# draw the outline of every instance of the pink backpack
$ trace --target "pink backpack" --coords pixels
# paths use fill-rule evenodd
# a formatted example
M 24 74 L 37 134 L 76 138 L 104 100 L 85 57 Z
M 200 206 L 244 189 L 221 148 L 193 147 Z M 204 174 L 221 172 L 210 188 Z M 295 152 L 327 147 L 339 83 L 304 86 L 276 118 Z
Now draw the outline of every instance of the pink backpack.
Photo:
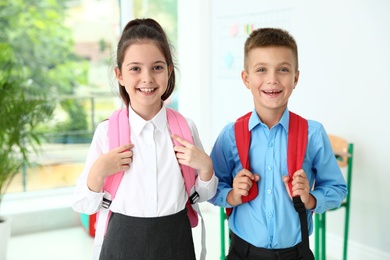
M 108 132 L 109 138 L 109 151 L 122 145 L 130 143 L 130 127 L 128 123 L 129 121 L 127 108 L 123 108 L 115 111 L 109 118 L 109 128 Z M 189 199 L 186 204 L 188 216 L 192 227 L 196 227 L 198 224 L 198 213 L 193 208 L 191 204 L 195 204 L 200 197 L 194 188 L 196 175 L 194 169 L 184 165 L 180 164 L 181 169 L 185 184 L 186 191 L 189 197 Z M 168 122 L 171 133 L 177 135 L 190 142 L 193 143 L 192 134 L 185 118 L 178 112 L 172 109 L 166 108 Z M 112 201 L 115 197 L 118 188 L 124 173 L 123 171 L 110 176 L 105 179 L 103 190 L 107 192 L 111 195 L 111 200 L 104 198 L 103 201 L 103 207 L 108 209 Z M 107 227 L 111 212 L 110 210 L 105 227 Z M 173 139 L 174 145 L 181 145 L 174 141 Z

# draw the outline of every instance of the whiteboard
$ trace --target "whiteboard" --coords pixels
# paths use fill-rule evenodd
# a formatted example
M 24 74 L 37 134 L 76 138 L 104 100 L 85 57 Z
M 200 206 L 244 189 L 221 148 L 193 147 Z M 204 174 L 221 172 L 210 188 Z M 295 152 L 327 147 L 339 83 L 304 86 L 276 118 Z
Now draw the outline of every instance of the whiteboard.
M 211 78 L 211 118 L 212 140 L 216 138 L 223 127 L 245 113 L 253 110 L 253 103 L 250 91 L 246 88 L 241 79 L 241 72 L 243 69 L 244 45 L 246 39 L 253 30 L 262 27 L 276 27 L 288 30 L 292 27 L 293 6 L 291 5 L 291 1 L 281 1 L 277 3 L 273 3 L 268 0 L 266 5 L 263 1 L 229 1 L 218 0 L 212 1 L 211 12 L 211 69 L 212 73 Z

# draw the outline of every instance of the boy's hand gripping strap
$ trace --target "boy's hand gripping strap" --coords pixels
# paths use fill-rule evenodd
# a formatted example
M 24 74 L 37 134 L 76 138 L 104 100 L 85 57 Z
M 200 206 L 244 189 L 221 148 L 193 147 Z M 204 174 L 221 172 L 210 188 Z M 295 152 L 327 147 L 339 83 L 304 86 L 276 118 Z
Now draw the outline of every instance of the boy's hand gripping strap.
M 250 117 L 252 113 L 252 111 L 237 119 L 234 126 L 236 145 L 238 152 L 239 157 L 242 167 L 250 171 L 249 154 L 251 134 L 250 134 L 248 126 Z M 257 183 L 252 180 L 252 185 L 247 196 L 242 196 L 241 198 L 243 203 L 247 202 L 257 197 L 258 191 Z M 226 208 L 226 216 L 230 216 L 234 208 Z
M 287 156 L 288 166 L 288 171 L 290 179 L 288 184 L 291 196 L 292 194 L 292 186 L 293 174 L 298 170 L 302 168 L 306 151 L 308 139 L 308 122 L 301 117 L 291 112 L 290 113 L 290 118 L 288 138 L 288 152 Z M 310 250 L 306 209 L 304 204 L 299 196 L 295 196 L 293 199 L 294 207 L 299 215 L 301 228 L 301 234 L 303 249 L 303 260 L 312 260 L 313 256 Z
M 237 120 L 235 127 L 236 143 L 241 163 L 244 168 L 250 171 L 249 151 L 250 147 L 251 137 L 248 126 L 250 117 L 252 113 L 250 112 L 245 115 Z M 241 197 L 243 204 L 256 198 L 258 194 L 258 187 L 256 182 L 252 179 L 252 186 L 249 191 L 248 195 Z
M 290 177 L 289 185 L 290 192 L 292 195 L 292 177 L 296 170 L 301 169 L 303 162 L 306 150 L 308 135 L 308 125 L 307 120 L 290 111 L 288 141 L 287 153 L 288 173 Z M 248 126 L 252 112 L 250 112 L 239 118 L 238 118 L 234 126 L 235 128 L 235 132 L 236 144 L 241 164 L 242 164 L 243 168 L 250 170 L 249 153 L 251 135 Z M 258 187 L 255 181 L 252 181 L 252 186 L 247 196 L 242 196 L 242 202 L 244 203 L 252 200 L 258 196 Z M 231 213 L 233 208 L 227 208 L 226 211 L 228 217 Z

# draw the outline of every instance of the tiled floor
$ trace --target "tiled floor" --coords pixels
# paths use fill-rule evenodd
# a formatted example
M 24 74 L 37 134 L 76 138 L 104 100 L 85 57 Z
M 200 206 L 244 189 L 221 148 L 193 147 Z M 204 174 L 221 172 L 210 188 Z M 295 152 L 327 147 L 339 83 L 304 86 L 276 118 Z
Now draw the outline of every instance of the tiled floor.
M 92 251 L 93 240 L 82 227 L 75 227 L 73 228 L 63 229 L 39 233 L 35 233 L 12 237 L 9 243 L 7 260 L 87 260 L 92 259 L 91 249 Z M 205 221 L 207 232 L 206 236 L 207 252 L 206 260 L 219 260 L 221 255 L 220 248 L 220 230 L 219 209 L 207 203 L 201 206 L 202 213 Z M 200 254 L 201 242 L 201 224 L 193 230 L 194 242 L 198 258 Z M 313 245 L 313 241 L 309 242 Z M 313 236 L 311 236 L 311 241 Z
M 85 260 L 92 259 L 91 251 L 93 243 L 93 239 L 84 231 L 82 227 L 75 227 L 73 228 L 63 229 L 39 233 L 35 233 L 12 237 L 9 243 L 7 260 Z M 207 229 L 206 239 L 207 247 L 207 260 L 216 260 L 220 259 L 220 247 L 219 212 L 216 207 L 204 207 L 202 211 Z M 201 228 L 199 224 L 193 231 L 194 241 L 198 258 L 200 254 L 201 240 Z

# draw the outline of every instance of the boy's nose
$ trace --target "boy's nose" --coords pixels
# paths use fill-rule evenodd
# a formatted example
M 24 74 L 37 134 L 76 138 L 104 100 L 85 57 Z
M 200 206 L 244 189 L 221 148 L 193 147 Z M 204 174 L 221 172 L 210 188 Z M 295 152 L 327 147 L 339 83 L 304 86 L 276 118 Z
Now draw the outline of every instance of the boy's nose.
M 267 82 L 269 84 L 273 84 L 271 85 L 275 84 L 278 84 L 278 81 L 276 73 L 269 73 L 269 76 Z

